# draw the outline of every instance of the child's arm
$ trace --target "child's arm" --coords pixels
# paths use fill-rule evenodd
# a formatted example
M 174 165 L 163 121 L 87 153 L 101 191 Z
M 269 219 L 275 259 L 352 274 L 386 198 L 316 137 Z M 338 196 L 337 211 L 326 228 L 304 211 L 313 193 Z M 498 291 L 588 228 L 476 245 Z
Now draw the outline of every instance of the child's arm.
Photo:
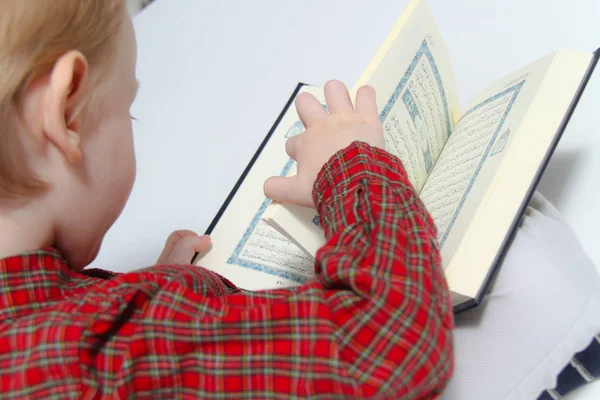
M 360 144 L 355 144 L 331 161 L 316 183 L 316 195 L 318 208 L 329 240 L 316 258 L 321 271 L 320 280 L 331 311 L 331 320 L 336 326 L 334 336 L 339 338 L 339 355 L 347 364 L 347 369 L 357 382 L 363 382 L 364 394 L 379 393 L 398 398 L 428 398 L 441 391 L 452 372 L 452 309 L 448 290 L 441 267 L 434 224 L 412 188 L 400 161 L 386 152 Z
M 293 345 L 299 350 L 297 356 L 306 366 L 307 372 L 318 368 L 319 364 L 336 365 L 340 382 L 359 385 L 347 392 L 362 396 L 378 395 L 382 398 L 429 398 L 441 392 L 452 371 L 452 311 L 448 289 L 441 269 L 435 227 L 422 203 L 417 197 L 399 160 L 387 153 L 362 143 L 356 142 L 330 160 L 316 182 L 314 196 L 329 241 L 317 254 L 318 279 L 298 291 L 281 303 L 270 303 L 283 311 L 276 321 L 269 321 L 266 326 L 294 326 L 286 333 L 299 338 Z M 239 302 L 255 301 L 261 295 L 253 295 Z M 266 319 L 274 310 L 264 310 Z M 322 360 L 310 358 L 313 353 Z
M 411 186 L 399 160 L 385 152 L 357 141 L 332 158 L 321 172 L 315 186 L 315 198 L 328 240 L 317 256 L 317 279 L 295 290 L 279 290 L 206 297 L 174 283 L 139 308 L 157 311 L 145 315 L 158 331 L 177 332 L 169 327 L 180 322 L 180 336 L 164 342 L 165 349 L 182 349 L 158 354 L 175 365 L 190 364 L 191 389 L 198 390 L 198 383 L 211 396 L 222 390 L 258 398 L 271 394 L 285 396 L 296 394 L 302 397 L 318 394 L 344 394 L 348 396 L 386 398 L 431 398 L 442 391 L 452 372 L 452 310 L 437 248 L 435 227 Z M 150 348 L 156 345 L 150 333 L 142 333 L 143 342 Z M 132 320 L 125 326 L 139 331 L 141 321 Z M 144 367 L 130 372 L 134 375 L 143 374 Z M 167 321 L 160 320 L 160 314 L 169 316 Z
M 297 393 L 298 387 L 306 387 L 306 395 L 332 390 L 359 397 L 394 398 L 432 398 L 441 392 L 451 375 L 453 362 L 452 339 L 453 316 L 448 289 L 441 268 L 434 224 L 415 193 L 399 160 L 387 152 L 356 142 L 328 162 L 316 181 L 314 195 L 329 242 L 317 253 L 317 279 L 291 293 L 285 290 L 234 295 L 226 299 L 227 304 L 236 308 L 232 322 L 223 333 L 230 328 L 238 332 L 238 339 L 231 347 L 242 349 L 242 355 L 254 355 L 258 369 L 265 368 L 265 359 L 273 359 L 274 373 L 261 382 L 286 393 L 285 385 L 277 385 L 278 380 L 297 384 L 289 388 L 290 393 Z M 268 346 L 264 348 L 260 338 L 267 338 Z M 251 331 L 255 340 L 243 338 Z M 265 349 L 269 355 L 256 356 Z

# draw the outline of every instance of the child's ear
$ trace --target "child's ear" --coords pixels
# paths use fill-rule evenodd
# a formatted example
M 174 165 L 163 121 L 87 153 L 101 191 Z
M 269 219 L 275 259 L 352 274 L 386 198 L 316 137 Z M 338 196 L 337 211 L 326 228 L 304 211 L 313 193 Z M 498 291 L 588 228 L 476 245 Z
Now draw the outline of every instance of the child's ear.
M 44 130 L 47 137 L 67 158 L 71 162 L 78 162 L 82 156 L 80 144 L 81 111 L 87 98 L 87 85 L 89 78 L 89 70 L 87 61 L 84 55 L 77 51 L 70 51 L 59 58 L 50 74 L 49 86 L 46 94 L 44 108 Z

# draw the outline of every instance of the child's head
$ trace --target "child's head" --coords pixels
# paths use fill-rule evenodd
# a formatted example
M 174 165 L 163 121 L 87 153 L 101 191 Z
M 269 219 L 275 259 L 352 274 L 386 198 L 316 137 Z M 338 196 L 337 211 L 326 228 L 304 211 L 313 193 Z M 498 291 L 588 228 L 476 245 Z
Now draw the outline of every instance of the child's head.
M 0 5 L 0 232 L 3 238 L 0 244 L 0 255 L 50 245 L 58 247 L 75 268 L 82 268 L 94 259 L 106 232 L 120 214 L 133 185 L 135 169 L 131 122 L 129 110 L 137 91 L 137 81 L 135 77 L 136 47 L 132 24 L 125 10 L 124 0 L 61 0 L 43 1 L 1 0 Z

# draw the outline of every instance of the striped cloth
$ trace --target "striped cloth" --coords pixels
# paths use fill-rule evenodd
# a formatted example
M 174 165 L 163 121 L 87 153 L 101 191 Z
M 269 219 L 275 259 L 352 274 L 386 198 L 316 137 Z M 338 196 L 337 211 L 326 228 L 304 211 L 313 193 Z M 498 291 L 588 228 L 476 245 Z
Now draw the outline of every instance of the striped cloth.
M 556 387 L 544 391 L 538 398 L 538 400 L 556 400 L 587 383 L 600 378 L 600 334 L 595 337 L 587 348 L 576 354 L 565 368 L 561 372 L 558 377 Z

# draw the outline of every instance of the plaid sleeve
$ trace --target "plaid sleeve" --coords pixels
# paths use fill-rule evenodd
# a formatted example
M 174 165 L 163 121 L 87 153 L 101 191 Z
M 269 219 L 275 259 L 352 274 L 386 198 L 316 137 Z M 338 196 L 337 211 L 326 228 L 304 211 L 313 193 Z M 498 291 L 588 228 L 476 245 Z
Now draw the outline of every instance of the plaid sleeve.
M 322 172 L 315 186 L 314 197 L 329 241 L 319 252 L 317 258 L 320 277 L 332 310 L 332 321 L 336 326 L 335 337 L 339 338 L 339 357 L 348 364 L 348 370 L 358 382 L 362 382 L 365 394 L 373 395 L 379 393 L 391 398 L 430 398 L 441 392 L 451 375 L 453 366 L 452 335 L 453 319 L 450 297 L 441 266 L 434 223 L 415 193 L 399 160 L 388 153 L 360 143 L 354 143 L 349 149 L 336 155 Z
M 319 276 L 297 289 L 246 293 L 236 289 L 212 272 L 191 266 L 157 266 L 126 274 L 80 274 L 70 270 L 58 253 L 47 251 L 0 261 L 0 392 L 3 398 L 111 399 L 115 398 L 292 399 L 370 398 L 385 399 L 431 399 L 440 393 L 452 371 L 451 310 L 435 240 L 435 228 L 407 180 L 398 159 L 357 142 L 334 157 L 323 170 L 316 185 L 315 196 L 329 242 L 318 254 Z

